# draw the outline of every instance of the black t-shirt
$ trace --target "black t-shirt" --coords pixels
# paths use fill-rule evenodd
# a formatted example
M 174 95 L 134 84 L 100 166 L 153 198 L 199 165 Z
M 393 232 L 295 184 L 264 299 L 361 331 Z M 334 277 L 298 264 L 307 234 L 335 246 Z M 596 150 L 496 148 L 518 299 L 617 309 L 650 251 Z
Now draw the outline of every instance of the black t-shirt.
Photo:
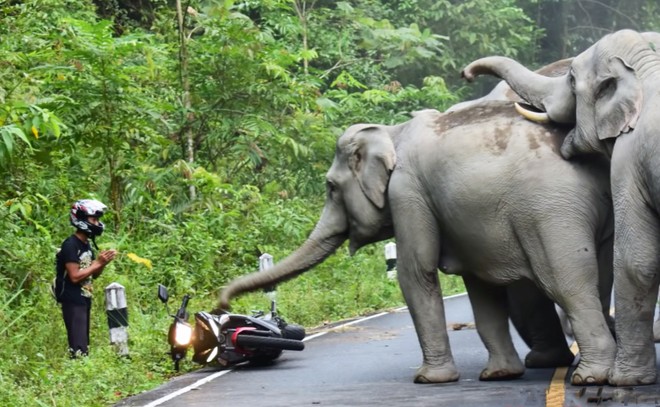
M 60 250 L 56 256 L 56 269 L 57 275 L 55 289 L 56 296 L 60 302 L 68 302 L 82 304 L 90 304 L 92 296 L 92 280 L 91 276 L 76 284 L 72 282 L 66 272 L 65 264 L 70 262 L 79 263 L 80 270 L 90 266 L 95 257 L 93 252 L 89 243 L 82 242 L 77 236 L 71 235 L 63 242 Z

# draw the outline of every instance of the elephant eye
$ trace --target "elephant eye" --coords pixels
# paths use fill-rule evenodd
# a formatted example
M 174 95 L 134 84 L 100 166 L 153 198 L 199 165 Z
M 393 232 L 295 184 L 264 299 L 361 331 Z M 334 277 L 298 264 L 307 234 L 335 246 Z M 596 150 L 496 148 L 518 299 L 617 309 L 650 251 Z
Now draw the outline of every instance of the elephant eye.
M 575 77 L 572 70 L 571 70 L 569 74 L 569 78 L 570 86 L 573 91 L 575 90 Z
M 335 192 L 336 190 L 336 184 L 333 182 L 329 180 L 327 180 L 326 183 L 326 189 L 329 195 Z
M 602 81 L 599 85 L 596 92 L 596 98 L 601 98 L 607 94 L 612 92 L 617 89 L 616 88 L 617 82 L 615 78 L 611 77 Z

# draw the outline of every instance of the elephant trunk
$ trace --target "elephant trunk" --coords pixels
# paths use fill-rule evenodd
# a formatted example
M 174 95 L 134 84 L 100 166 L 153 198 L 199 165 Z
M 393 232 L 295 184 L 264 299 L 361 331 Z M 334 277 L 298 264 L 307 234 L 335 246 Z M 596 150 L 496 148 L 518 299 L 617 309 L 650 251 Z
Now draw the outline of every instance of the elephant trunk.
M 254 272 L 231 281 L 220 293 L 219 308 L 228 310 L 230 300 L 243 293 L 274 285 L 292 278 L 306 271 L 319 264 L 336 251 L 347 239 L 347 233 L 327 233 L 328 228 L 323 225 L 327 222 L 320 221 L 306 242 L 286 258 L 269 269 L 265 271 Z
M 575 98 L 571 89 L 569 75 L 550 77 L 533 72 L 516 61 L 509 58 L 493 56 L 479 59 L 471 63 L 462 71 L 461 76 L 470 82 L 480 75 L 490 75 L 498 77 L 506 81 L 511 88 L 522 98 L 538 109 L 547 112 L 548 116 L 552 121 L 560 123 L 575 123 Z

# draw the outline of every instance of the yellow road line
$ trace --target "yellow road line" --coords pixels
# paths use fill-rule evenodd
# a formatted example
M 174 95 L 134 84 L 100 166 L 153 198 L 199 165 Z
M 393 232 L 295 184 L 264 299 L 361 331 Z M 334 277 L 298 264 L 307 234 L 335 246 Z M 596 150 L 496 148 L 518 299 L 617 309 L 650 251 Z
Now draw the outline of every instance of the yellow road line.
M 569 367 L 560 367 L 555 370 L 550 385 L 546 391 L 546 407 L 563 407 L 565 400 L 565 382 Z M 570 348 L 575 356 L 579 351 L 578 344 L 574 341 Z

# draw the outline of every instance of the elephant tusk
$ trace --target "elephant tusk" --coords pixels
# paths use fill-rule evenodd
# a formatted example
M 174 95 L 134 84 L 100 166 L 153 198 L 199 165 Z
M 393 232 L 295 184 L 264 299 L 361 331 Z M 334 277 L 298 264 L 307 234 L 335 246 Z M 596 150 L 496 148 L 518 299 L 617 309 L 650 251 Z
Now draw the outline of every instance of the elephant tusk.
M 519 103 L 515 102 L 514 105 L 517 112 L 528 120 L 539 123 L 546 123 L 550 122 L 547 112 L 534 111 L 523 107 Z

